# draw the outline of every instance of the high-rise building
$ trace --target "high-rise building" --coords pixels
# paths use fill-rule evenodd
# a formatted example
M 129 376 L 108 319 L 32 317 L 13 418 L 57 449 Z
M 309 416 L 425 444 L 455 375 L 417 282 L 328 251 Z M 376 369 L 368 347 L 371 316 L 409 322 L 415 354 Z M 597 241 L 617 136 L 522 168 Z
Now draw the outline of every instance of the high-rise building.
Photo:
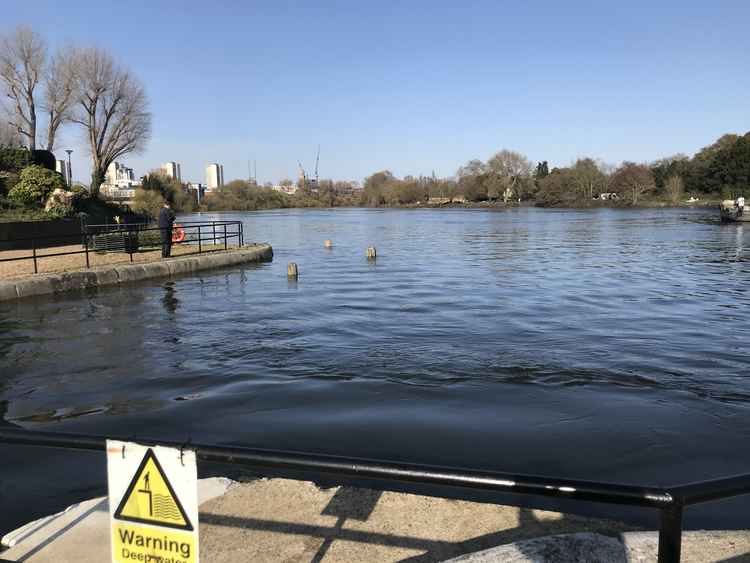
M 138 183 L 135 179 L 133 169 L 125 166 L 117 162 L 113 162 L 108 168 L 105 177 L 105 184 L 120 188 L 130 188 Z
M 224 176 L 223 165 L 212 163 L 206 167 L 206 178 L 207 190 L 209 191 L 217 189 L 224 185 Z
M 70 172 L 68 168 L 68 163 L 64 160 L 56 160 L 56 171 L 61 174 L 66 185 L 71 185 L 70 178 Z
M 169 162 L 162 164 L 161 168 L 165 173 L 168 177 L 175 179 L 179 182 L 181 182 L 181 164 L 174 162 Z

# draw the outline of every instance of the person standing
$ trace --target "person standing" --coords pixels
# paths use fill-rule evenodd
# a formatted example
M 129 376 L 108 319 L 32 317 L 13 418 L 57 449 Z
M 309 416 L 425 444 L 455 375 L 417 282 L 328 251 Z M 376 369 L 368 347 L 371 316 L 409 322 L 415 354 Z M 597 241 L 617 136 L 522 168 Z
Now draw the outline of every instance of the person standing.
M 171 257 L 172 236 L 173 224 L 175 220 L 176 216 L 172 209 L 169 201 L 165 201 L 158 217 L 158 224 L 161 233 L 162 251 L 162 258 Z

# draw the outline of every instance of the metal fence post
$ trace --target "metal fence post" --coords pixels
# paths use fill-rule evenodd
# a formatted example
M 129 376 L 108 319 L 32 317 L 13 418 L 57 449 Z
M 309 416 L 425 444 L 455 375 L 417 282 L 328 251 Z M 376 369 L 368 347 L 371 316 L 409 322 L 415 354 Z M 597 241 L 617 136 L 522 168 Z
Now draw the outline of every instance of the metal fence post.
M 216 225 L 215 221 L 213 222 L 212 223 L 213 234 L 212 245 L 215 246 L 216 244 L 216 231 L 215 229 Z
M 225 222 L 223 226 L 224 232 L 224 246 L 225 252 L 228 248 L 227 235 L 227 226 Z
M 84 235 L 84 243 L 85 249 L 86 267 L 90 269 L 89 254 L 88 236 L 85 232 Z
M 240 221 L 239 224 L 240 230 L 239 228 L 240 247 L 244 247 L 244 223 Z
M 38 272 L 37 262 L 36 247 L 36 238 L 32 239 L 33 258 L 34 268 L 34 273 L 37 274 Z
M 683 507 L 681 504 L 675 504 L 660 510 L 660 522 L 658 546 L 658 563 L 679 563 L 681 556 L 681 543 L 682 529 Z
M 198 225 L 198 237 L 199 255 L 202 251 L 201 232 L 201 227 L 202 226 Z

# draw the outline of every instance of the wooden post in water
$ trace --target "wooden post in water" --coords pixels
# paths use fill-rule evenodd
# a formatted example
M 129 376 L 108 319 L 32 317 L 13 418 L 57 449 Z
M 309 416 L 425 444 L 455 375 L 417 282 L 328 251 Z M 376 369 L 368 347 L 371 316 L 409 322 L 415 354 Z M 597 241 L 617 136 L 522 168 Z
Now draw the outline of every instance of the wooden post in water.
M 324 241 L 324 247 L 328 249 L 331 249 L 333 246 L 332 240 L 328 239 Z
M 376 248 L 372 246 L 370 246 L 369 248 L 368 246 L 366 253 L 368 261 L 369 260 L 375 260 L 377 256 Z
M 297 279 L 298 275 L 298 268 L 296 263 L 290 262 L 287 269 L 288 277 L 290 279 Z

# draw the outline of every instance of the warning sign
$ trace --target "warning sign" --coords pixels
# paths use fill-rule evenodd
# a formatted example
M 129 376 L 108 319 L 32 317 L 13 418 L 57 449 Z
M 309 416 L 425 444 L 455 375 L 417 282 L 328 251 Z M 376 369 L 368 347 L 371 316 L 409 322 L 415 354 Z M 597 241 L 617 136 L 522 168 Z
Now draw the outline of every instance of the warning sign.
M 198 547 L 197 472 L 194 451 L 160 447 L 148 447 L 133 443 L 107 440 L 107 449 L 109 494 L 112 540 L 112 561 L 116 563 L 131 563 L 135 561 L 150 563 L 198 563 Z

